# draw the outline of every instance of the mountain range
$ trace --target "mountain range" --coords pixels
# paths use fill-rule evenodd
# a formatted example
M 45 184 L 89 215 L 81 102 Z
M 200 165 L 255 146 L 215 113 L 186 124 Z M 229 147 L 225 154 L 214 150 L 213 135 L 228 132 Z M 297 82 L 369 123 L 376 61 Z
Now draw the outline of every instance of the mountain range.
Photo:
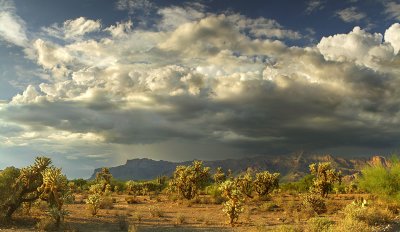
M 359 172 L 365 166 L 378 165 L 389 166 L 389 161 L 384 157 L 380 156 L 349 158 L 327 155 L 307 154 L 303 152 L 300 152 L 282 156 L 261 156 L 236 159 L 230 159 L 210 161 L 203 161 L 204 166 L 210 167 L 213 173 L 217 167 L 221 167 L 226 172 L 229 168 L 234 175 L 244 172 L 249 167 L 259 171 L 267 170 L 271 172 L 280 172 L 283 181 L 294 181 L 299 179 L 309 172 L 309 166 L 311 163 L 326 162 L 331 162 L 335 169 L 342 171 L 343 175 L 352 175 Z M 123 165 L 109 168 L 114 178 L 121 180 L 150 180 L 162 175 L 171 176 L 178 165 L 190 165 L 192 161 L 178 162 L 171 162 L 162 160 L 158 161 L 146 158 L 130 159 Z M 95 178 L 95 174 L 102 168 L 94 169 L 91 179 Z

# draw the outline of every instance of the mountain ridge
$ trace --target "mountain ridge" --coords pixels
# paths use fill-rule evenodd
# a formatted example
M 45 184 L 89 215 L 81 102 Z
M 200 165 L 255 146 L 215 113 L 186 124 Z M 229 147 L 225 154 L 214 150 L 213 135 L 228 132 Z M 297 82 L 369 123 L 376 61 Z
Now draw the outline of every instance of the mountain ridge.
M 237 159 L 230 159 L 207 161 L 203 161 L 204 166 L 210 167 L 212 173 L 217 167 L 221 167 L 225 172 L 230 168 L 233 174 L 238 174 L 244 171 L 249 167 L 260 171 L 267 170 L 271 172 L 277 172 L 281 173 L 282 179 L 286 181 L 292 181 L 297 180 L 308 173 L 308 167 L 310 163 L 327 162 L 331 162 L 334 167 L 339 170 L 345 175 L 352 175 L 358 173 L 365 166 L 373 166 L 378 165 L 389 166 L 390 162 L 385 157 L 376 155 L 371 157 L 365 157 L 349 158 L 329 155 L 309 154 L 302 152 L 283 156 L 262 156 L 248 157 Z M 137 158 L 128 160 L 125 164 L 109 168 L 111 173 L 116 179 L 125 180 L 149 180 L 161 175 L 171 176 L 177 165 L 190 165 L 192 161 L 175 162 L 162 160 L 157 161 L 147 158 Z M 102 168 L 96 168 L 90 179 L 95 178 L 95 174 Z

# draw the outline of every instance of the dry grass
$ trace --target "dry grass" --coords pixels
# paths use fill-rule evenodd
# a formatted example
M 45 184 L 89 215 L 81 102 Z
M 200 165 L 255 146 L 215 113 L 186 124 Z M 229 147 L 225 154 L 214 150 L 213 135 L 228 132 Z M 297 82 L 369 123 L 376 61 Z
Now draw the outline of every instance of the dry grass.
M 208 204 L 203 200 L 207 196 L 199 196 L 200 203 L 192 203 L 190 208 L 185 205 L 187 201 L 179 201 L 175 202 L 166 195 L 161 195 L 152 199 L 147 196 L 140 196 L 136 198 L 137 204 L 128 204 L 125 199 L 129 195 L 112 195 L 116 200 L 112 209 L 100 209 L 97 215 L 93 217 L 85 208 L 86 204 L 68 204 L 64 206 L 70 213 L 65 218 L 64 228 L 72 228 L 63 231 L 145 231 L 229 231 L 242 232 L 275 231 L 281 232 L 290 231 L 321 231 L 326 222 L 333 222 L 330 227 L 332 232 L 339 231 L 370 231 L 377 225 L 385 225 L 395 220 L 393 216 L 399 205 L 393 202 L 371 202 L 362 212 L 346 207 L 354 200 L 357 196 L 344 194 L 330 197 L 326 201 L 328 212 L 322 214 L 322 218 L 314 219 L 316 213 L 307 211 L 307 207 L 302 207 L 302 202 L 300 196 L 283 194 L 273 194 L 269 201 L 262 201 L 258 199 L 251 199 L 246 202 L 244 211 L 235 227 L 231 228 L 227 223 L 227 217 L 222 211 L 222 205 L 214 204 Z M 22 213 L 15 215 L 15 220 L 25 221 L 29 218 L 37 221 L 21 227 L 9 226 L 17 228 L 13 231 L 31 231 L 38 230 L 45 231 L 47 227 L 51 228 L 51 223 L 40 219 L 45 217 L 45 213 L 40 209 L 40 205 L 32 207 L 30 217 Z M 75 199 L 81 199 L 82 195 L 77 195 Z M 162 199 L 161 203 L 157 198 Z M 34 224 L 38 225 L 37 230 Z

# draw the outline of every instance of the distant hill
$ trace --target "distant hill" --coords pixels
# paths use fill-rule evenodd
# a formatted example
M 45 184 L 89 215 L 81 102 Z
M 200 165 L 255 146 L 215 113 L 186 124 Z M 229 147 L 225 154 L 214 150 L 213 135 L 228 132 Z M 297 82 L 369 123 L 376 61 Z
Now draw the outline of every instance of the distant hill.
M 266 170 L 273 172 L 280 172 L 283 181 L 291 181 L 298 180 L 309 172 L 308 167 L 310 163 L 327 162 L 331 162 L 336 169 L 341 170 L 344 175 L 351 175 L 359 172 L 361 168 L 367 165 L 382 165 L 387 166 L 388 162 L 384 157 L 378 156 L 374 156 L 370 158 L 350 158 L 336 157 L 329 155 L 314 155 L 300 153 L 281 156 L 262 156 L 237 159 L 230 159 L 211 161 L 203 161 L 204 165 L 210 167 L 213 172 L 218 167 L 222 167 L 224 171 L 231 169 L 234 174 L 238 174 L 244 171 L 249 167 L 259 171 Z M 193 161 L 180 162 L 158 161 L 145 158 L 137 159 L 128 160 L 126 164 L 110 168 L 110 171 L 116 179 L 125 180 L 149 180 L 161 175 L 171 176 L 177 165 L 189 165 Z M 95 169 L 91 179 L 95 178 L 96 172 L 100 171 L 100 168 Z

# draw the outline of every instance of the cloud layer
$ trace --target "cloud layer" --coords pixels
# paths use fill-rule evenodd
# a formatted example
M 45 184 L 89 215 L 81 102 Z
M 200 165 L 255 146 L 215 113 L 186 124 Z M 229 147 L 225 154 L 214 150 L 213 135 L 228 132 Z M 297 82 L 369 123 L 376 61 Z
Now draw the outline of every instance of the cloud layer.
M 286 29 L 276 21 L 264 18 L 253 19 L 236 13 L 214 14 L 205 12 L 201 7 L 186 6 L 157 9 L 161 18 L 152 30 L 134 28 L 130 20 L 106 27 L 95 19 L 79 18 L 69 20 L 62 24 L 43 28 L 44 37 L 33 39 L 29 57 L 46 71 L 50 78 L 37 85 L 30 85 L 9 102 L 0 104 L 0 141 L 3 146 L 23 146 L 32 145 L 65 153 L 71 160 L 80 159 L 81 155 L 71 155 L 71 150 L 91 146 L 100 150 L 107 146 L 116 150 L 95 157 L 86 151 L 82 152 L 87 157 L 106 159 L 113 153 L 150 147 L 175 146 L 174 151 L 181 146 L 181 154 L 174 155 L 165 149 L 166 159 L 190 158 L 190 152 L 203 157 L 213 156 L 213 152 L 229 152 L 245 155 L 280 153 L 301 149 L 316 150 L 335 148 L 396 148 L 399 144 L 400 87 L 399 24 L 393 24 L 384 34 L 368 32 L 358 27 L 347 33 L 323 37 L 316 46 L 290 47 L 280 40 L 303 38 L 301 33 Z M 135 10 L 136 4 L 146 4 L 147 1 L 120 1 L 119 6 Z M 184 144 L 202 144 L 202 148 L 191 151 Z M 95 37 L 87 36 L 91 33 L 97 33 Z M 15 44 L 27 42 L 25 38 Z

